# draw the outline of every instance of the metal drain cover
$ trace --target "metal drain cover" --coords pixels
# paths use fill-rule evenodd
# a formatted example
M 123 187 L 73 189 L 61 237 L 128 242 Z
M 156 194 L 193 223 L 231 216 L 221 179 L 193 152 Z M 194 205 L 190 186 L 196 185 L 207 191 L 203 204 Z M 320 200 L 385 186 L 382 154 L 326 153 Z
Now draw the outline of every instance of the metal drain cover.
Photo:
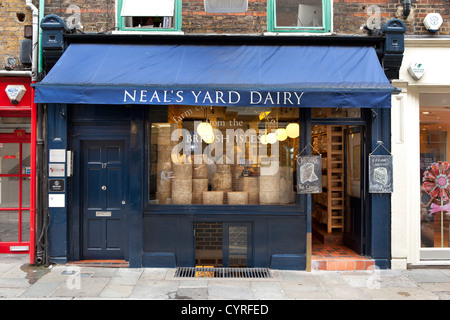
M 269 268 L 228 268 L 206 267 L 177 267 L 174 277 L 183 278 L 273 278 Z

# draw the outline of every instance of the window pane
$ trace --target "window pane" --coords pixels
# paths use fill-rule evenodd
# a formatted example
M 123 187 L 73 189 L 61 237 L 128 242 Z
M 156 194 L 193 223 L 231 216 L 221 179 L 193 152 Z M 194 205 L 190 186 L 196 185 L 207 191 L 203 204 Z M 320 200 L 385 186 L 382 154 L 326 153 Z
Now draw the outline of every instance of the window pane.
M 17 241 L 19 240 L 19 213 L 16 211 L 0 211 L 0 242 L 4 242 Z
M 19 194 L 20 196 L 19 187 L 19 177 L 0 177 L 0 208 L 15 208 L 19 207 Z
M 21 241 L 30 241 L 30 212 L 28 211 L 22 211 L 21 224 L 22 236 Z
M 22 180 L 22 208 L 29 208 L 30 204 L 30 184 L 31 178 L 29 177 L 23 177 Z
M 15 129 L 16 130 L 25 130 L 26 133 L 31 133 L 31 119 L 26 117 L 0 117 L 0 133 L 13 133 Z
M 247 233 L 248 231 L 246 226 L 229 226 L 229 267 L 247 267 L 247 237 L 248 237 Z
M 174 27 L 175 4 L 175 0 L 161 0 L 157 1 L 137 0 L 124 0 L 122 6 L 121 15 L 124 19 L 125 27 L 130 28 L 163 28 L 165 29 Z
M 322 27 L 323 23 L 322 0 L 276 0 L 276 23 L 277 27 L 297 27 L 301 28 Z
M 0 143 L 0 174 L 19 174 L 21 170 L 20 167 L 20 143 Z
M 425 105 L 421 105 L 420 112 L 420 166 L 422 183 L 421 186 L 421 246 L 432 248 L 447 248 L 450 246 L 449 235 L 449 229 L 450 211 L 445 207 L 450 203 L 448 197 L 450 193 L 450 182 L 447 175 L 450 171 L 447 165 L 449 161 L 449 145 L 448 132 L 450 128 L 450 114 L 445 106 L 439 107 L 428 107 Z M 450 101 L 450 95 L 434 95 L 430 98 L 443 98 L 435 100 L 446 101 Z M 428 100 L 421 95 L 421 104 Z
M 260 108 L 204 107 L 171 107 L 166 110 L 168 122 L 152 124 L 149 137 L 150 199 L 152 203 L 165 204 L 250 205 L 281 205 L 295 204 L 297 200 L 294 180 L 295 172 L 295 156 L 298 152 L 299 129 L 298 124 L 298 110 L 280 108 L 264 109 Z

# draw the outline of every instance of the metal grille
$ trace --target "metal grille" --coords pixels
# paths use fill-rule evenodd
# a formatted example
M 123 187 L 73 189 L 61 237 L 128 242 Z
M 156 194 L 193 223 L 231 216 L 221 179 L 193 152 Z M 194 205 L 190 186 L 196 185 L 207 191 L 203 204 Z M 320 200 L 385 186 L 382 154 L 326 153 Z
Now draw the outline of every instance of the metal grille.
M 272 274 L 268 268 L 227 268 L 205 267 L 178 267 L 176 271 L 174 276 L 180 278 L 272 278 Z

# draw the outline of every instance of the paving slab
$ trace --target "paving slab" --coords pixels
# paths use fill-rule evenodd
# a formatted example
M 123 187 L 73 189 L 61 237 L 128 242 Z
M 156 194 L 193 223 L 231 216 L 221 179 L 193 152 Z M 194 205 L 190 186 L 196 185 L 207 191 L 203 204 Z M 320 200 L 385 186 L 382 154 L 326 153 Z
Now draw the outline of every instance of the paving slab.
M 182 287 L 178 289 L 176 293 L 169 296 L 169 299 L 184 300 L 207 300 L 208 298 L 208 289 L 207 287 L 199 288 L 190 288 Z
M 337 300 L 370 300 L 371 298 L 369 295 L 360 288 L 343 285 L 327 285 L 325 288 L 327 293 L 330 297 L 330 299 Z
M 129 298 L 136 299 L 148 299 L 163 300 L 167 299 L 178 291 L 179 282 L 175 281 L 155 280 L 141 280 L 137 282 L 129 296 Z
M 104 288 L 98 296 L 99 298 L 110 299 L 119 299 L 128 298 L 130 295 L 134 287 L 134 285 L 129 285 L 121 283 L 115 284 L 117 283 L 111 283 L 111 280 Z
M 230 282 L 224 281 L 210 281 L 208 287 L 208 291 L 210 299 L 221 299 L 228 300 L 226 299 L 237 300 L 246 300 L 253 299 L 253 293 L 250 281 L 242 281 L 238 282 L 234 281 Z
M 284 294 L 282 289 L 279 283 L 275 282 L 257 282 L 255 281 L 250 283 L 253 291 L 253 295 L 255 299 L 262 300 L 280 300 L 284 299 Z
M 31 297 L 42 298 L 49 297 L 53 294 L 56 289 L 63 285 L 63 282 L 51 282 L 47 281 L 45 282 L 38 282 L 34 284 L 27 289 L 22 293 L 21 292 L 20 297 Z
M 420 269 L 418 270 L 411 270 L 406 273 L 409 278 L 413 280 L 417 283 L 439 283 L 450 282 L 450 276 L 439 270 L 428 270 Z
M 109 278 L 102 278 L 98 277 L 92 278 L 86 278 L 76 276 L 67 279 L 64 284 L 58 287 L 52 295 L 52 297 L 78 297 L 97 298 L 110 280 Z
M 361 289 L 365 292 L 374 300 L 439 300 L 439 296 L 431 292 L 420 287 L 383 287 L 377 289 L 363 288 Z

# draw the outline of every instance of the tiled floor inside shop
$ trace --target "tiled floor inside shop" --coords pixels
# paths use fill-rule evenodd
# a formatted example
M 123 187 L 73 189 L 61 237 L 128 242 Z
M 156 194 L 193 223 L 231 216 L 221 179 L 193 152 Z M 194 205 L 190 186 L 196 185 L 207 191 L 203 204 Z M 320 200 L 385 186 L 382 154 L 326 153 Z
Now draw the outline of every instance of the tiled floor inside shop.
M 343 245 L 331 245 L 313 241 L 312 250 L 312 261 L 311 265 L 313 270 L 328 270 L 332 271 L 357 270 L 370 270 L 374 265 L 374 260 L 359 255 L 352 250 Z

